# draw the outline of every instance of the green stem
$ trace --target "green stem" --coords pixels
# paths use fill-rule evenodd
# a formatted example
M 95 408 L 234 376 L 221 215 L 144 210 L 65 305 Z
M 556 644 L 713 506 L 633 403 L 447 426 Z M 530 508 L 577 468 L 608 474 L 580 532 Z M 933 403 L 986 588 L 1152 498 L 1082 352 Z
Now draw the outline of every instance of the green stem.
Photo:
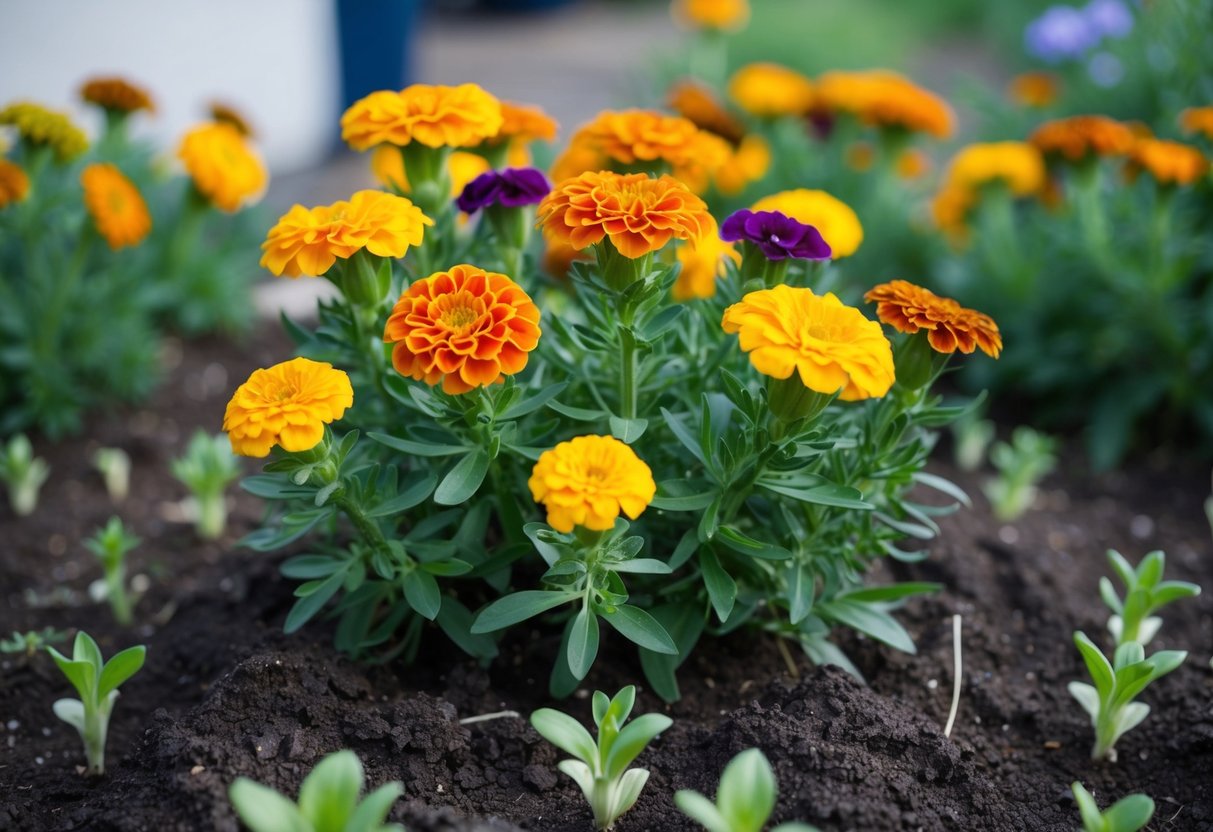
M 339 494 L 331 500 L 349 519 L 365 542 L 373 548 L 385 554 L 389 554 L 390 550 L 387 540 L 379 528 L 365 513 L 362 508 L 344 494 Z
M 118 623 L 123 626 L 129 626 L 132 622 L 133 616 L 129 597 L 127 593 L 125 564 L 117 563 L 111 568 L 107 568 L 105 574 L 107 590 L 107 595 L 113 615 Z
M 215 493 L 196 496 L 196 500 L 198 515 L 196 519 L 196 530 L 200 537 L 206 540 L 215 540 L 222 536 L 226 526 L 227 512 L 224 492 Z
M 104 762 L 108 717 L 101 714 L 98 709 L 90 707 L 85 703 L 84 726 L 82 737 L 85 747 L 88 775 L 98 776 L 104 774 Z
M 84 270 L 95 235 L 91 229 L 87 229 L 78 243 L 72 258 L 53 286 L 50 302 L 41 323 L 36 344 L 36 353 L 39 363 L 43 366 L 51 366 L 58 362 L 57 347 L 63 317 L 69 306 Z

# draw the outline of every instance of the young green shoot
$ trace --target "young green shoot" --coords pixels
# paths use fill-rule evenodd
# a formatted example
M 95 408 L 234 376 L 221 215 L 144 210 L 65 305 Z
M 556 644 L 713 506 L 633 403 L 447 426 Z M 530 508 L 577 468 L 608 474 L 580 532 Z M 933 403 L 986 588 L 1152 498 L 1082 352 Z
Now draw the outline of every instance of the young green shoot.
M 1133 641 L 1146 645 L 1157 634 L 1162 622 L 1154 613 L 1173 601 L 1198 596 L 1201 590 L 1197 584 L 1178 581 L 1162 581 L 1165 564 L 1165 554 L 1161 551 L 1150 552 L 1135 569 L 1118 551 L 1108 550 L 1107 557 L 1110 565 L 1125 587 L 1125 595 L 1123 599 L 1117 593 L 1111 580 L 1104 576 L 1100 581 L 1100 594 L 1105 603 L 1115 613 L 1109 618 L 1108 629 L 1119 645 Z
M 674 801 L 679 810 L 710 832 L 761 832 L 774 809 L 778 794 L 778 785 L 769 761 L 759 749 L 751 748 L 740 753 L 727 764 L 722 774 L 714 803 L 703 795 L 692 790 L 680 790 L 675 794 Z M 817 832 L 816 828 L 799 822 L 788 822 L 775 827 L 771 832 Z
M 119 448 L 100 448 L 93 454 L 93 466 L 101 474 L 111 501 L 117 504 L 124 501 L 129 491 L 131 464 L 130 459 L 126 452 Z
M 1148 796 L 1141 794 L 1130 795 L 1118 801 L 1106 811 L 1101 811 L 1092 795 L 1076 780 L 1071 786 L 1083 823 L 1083 832 L 1139 832 L 1150 820 L 1155 810 L 1154 801 Z
M 184 456 L 171 461 L 172 475 L 186 486 L 191 494 L 197 533 L 204 539 L 211 540 L 219 538 L 225 530 L 227 521 L 226 488 L 242 474 L 225 435 L 212 436 L 199 429 L 191 439 Z
M 247 778 L 239 778 L 229 787 L 229 799 L 244 825 L 252 832 L 404 832 L 404 826 L 384 823 L 392 807 L 405 790 L 399 780 L 386 783 L 360 800 L 364 785 L 364 774 L 361 762 L 353 751 L 343 750 L 326 756 L 304 779 L 296 802 L 276 791 Z
M 111 657 L 108 662 L 103 661 L 99 647 L 89 635 L 82 631 L 77 634 L 70 660 L 52 647 L 46 647 L 58 667 L 77 691 L 79 699 L 64 698 L 53 703 L 53 711 L 58 718 L 77 729 L 84 744 L 89 775 L 100 775 L 104 773 L 105 746 L 109 722 L 120 686 L 142 668 L 147 648 L 143 645 L 128 648 Z
M 132 623 L 132 606 L 126 583 L 126 554 L 141 542 L 139 538 L 127 531 L 119 517 L 110 518 L 106 526 L 95 533 L 93 537 L 85 541 L 85 545 L 101 562 L 104 573 L 105 596 L 109 602 L 114 617 L 123 627 Z
M 1141 645 L 1136 642 L 1128 642 L 1117 647 L 1112 663 L 1084 633 L 1076 631 L 1073 638 L 1083 658 L 1094 685 L 1078 682 L 1069 683 L 1068 690 L 1090 716 L 1095 732 L 1095 740 L 1091 755 L 1092 760 L 1107 759 L 1114 763 L 1116 758 L 1115 745 L 1121 736 L 1142 722 L 1151 711 L 1148 705 L 1133 701 L 1150 683 L 1176 669 L 1186 659 L 1187 651 L 1161 651 L 1146 659 Z
M 32 658 L 38 651 L 46 648 L 50 645 L 66 640 L 67 636 L 66 632 L 56 630 L 50 626 L 40 631 L 28 631 L 24 633 L 13 631 L 11 638 L 0 640 L 0 653 L 9 654 L 23 654 L 28 658 Z
M 17 434 L 11 438 L 7 445 L 0 446 L 0 478 L 8 489 L 10 504 L 15 514 L 19 516 L 28 516 L 36 509 L 40 489 L 49 476 L 50 468 L 44 460 L 34 456 L 32 444 L 23 434 Z
M 545 708 L 534 711 L 530 722 L 538 733 L 554 745 L 577 758 L 560 762 L 558 768 L 578 784 L 591 807 L 596 830 L 607 830 L 634 805 L 649 777 L 649 770 L 627 768 L 652 740 L 672 724 L 671 718 L 658 714 L 645 714 L 625 726 L 635 702 L 635 686 L 628 685 L 610 699 L 603 692 L 595 692 L 592 702 L 592 711 L 598 737 L 597 743 L 580 723 L 562 712 Z
M 997 442 L 991 450 L 990 459 L 999 474 L 986 483 L 983 489 L 998 519 L 1005 522 L 1015 520 L 1030 508 L 1036 497 L 1038 483 L 1056 467 L 1055 440 L 1026 426 L 1015 428 L 1011 443 Z
M 992 421 L 980 418 L 979 411 L 975 410 L 966 414 L 955 421 L 951 427 L 953 435 L 954 458 L 957 466 L 963 471 L 970 472 L 978 470 L 984 463 L 988 449 L 995 436 L 995 427 Z

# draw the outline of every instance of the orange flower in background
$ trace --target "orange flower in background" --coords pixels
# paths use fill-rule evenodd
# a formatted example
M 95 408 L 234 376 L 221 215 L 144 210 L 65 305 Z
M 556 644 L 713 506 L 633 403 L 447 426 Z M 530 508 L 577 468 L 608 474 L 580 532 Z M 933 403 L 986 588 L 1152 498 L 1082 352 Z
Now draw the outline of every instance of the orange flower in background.
M 762 62 L 745 65 L 733 75 L 728 84 L 728 94 L 741 108 L 752 115 L 760 117 L 798 117 L 806 115 L 814 105 L 814 85 L 808 78 L 793 70 L 775 63 Z
M 930 206 L 932 218 L 936 226 L 948 236 L 954 244 L 960 244 L 966 240 L 968 233 L 966 221 L 969 212 L 976 203 L 976 195 L 970 188 L 945 183 L 933 199 Z
M 497 135 L 503 123 L 502 107 L 497 99 L 476 84 L 465 84 L 454 87 L 437 85 L 414 84 L 399 92 L 387 91 L 374 92 L 351 105 L 341 117 L 342 137 L 354 150 L 363 151 L 384 143 L 405 146 L 415 141 L 430 148 L 474 146 Z
M 324 275 L 339 259 L 348 259 L 362 248 L 379 257 L 403 258 L 409 247 L 421 245 L 425 228 L 434 222 L 408 199 L 375 190 L 364 190 L 356 193 L 348 200 L 309 209 L 301 205 L 294 205 L 268 233 L 261 247 L 264 252 L 260 264 L 276 275 L 292 277 Z
M 30 183 L 28 176 L 21 167 L 5 159 L 0 158 L 0 209 L 25 199 L 29 193 Z
M 740 334 L 740 348 L 749 354 L 751 363 L 758 372 L 776 379 L 788 379 L 796 372 L 806 388 L 828 395 L 838 392 L 842 400 L 851 401 L 884 396 L 895 382 L 892 349 L 879 324 L 866 318 L 859 310 L 845 305 L 831 292 L 819 297 L 809 289 L 778 285 L 773 288 L 751 292 L 725 310 L 721 325 L 725 332 Z
M 501 108 L 503 120 L 500 128 L 493 140 L 498 141 L 507 140 L 526 144 L 537 140 L 550 142 L 555 140 L 558 130 L 558 123 L 539 107 L 502 101 Z
M 1037 108 L 1046 108 L 1053 104 L 1059 96 L 1061 83 L 1057 75 L 1047 72 L 1035 71 L 1021 74 L 1012 79 L 1007 88 L 1007 94 L 1010 100 L 1022 107 Z
M 714 179 L 717 189 L 725 196 L 735 195 L 743 191 L 746 186 L 763 178 L 769 169 L 772 157 L 770 148 L 766 140 L 759 134 L 751 134 L 744 137 L 740 143 L 732 149 L 722 165 L 715 170 Z
M 584 251 L 572 247 L 566 239 L 556 237 L 545 230 L 543 234 L 545 245 L 542 261 L 543 271 L 556 278 L 563 278 L 567 276 L 573 262 L 578 261 L 588 261 L 593 259 L 592 252 L 588 249 Z
M 601 242 L 606 237 L 624 257 L 635 259 L 662 248 L 673 239 L 696 241 L 716 230 L 716 224 L 704 202 L 682 183 L 668 175 L 653 179 L 645 174 L 620 174 L 602 171 L 584 173 L 557 185 L 538 207 L 537 215 L 547 234 L 580 250 Z
M 909 148 L 904 150 L 899 154 L 895 164 L 895 170 L 899 177 L 907 181 L 918 179 L 926 175 L 931 169 L 932 165 L 930 157 L 922 150 L 918 148 Z
M 534 500 L 547 508 L 547 523 L 557 531 L 568 533 L 578 526 L 594 531 L 610 530 L 621 513 L 635 520 L 649 506 L 657 491 L 651 470 L 628 445 L 612 436 L 578 436 L 542 453 L 527 484 Z
M 1189 185 L 1208 174 L 1210 162 L 1198 148 L 1178 142 L 1154 139 L 1139 139 L 1134 145 L 1129 155 L 1129 165 L 1132 172 L 1145 171 L 1161 185 Z
M 865 172 L 871 169 L 875 162 L 876 154 L 875 147 L 868 141 L 856 141 L 847 146 L 844 156 L 844 160 L 848 167 L 858 172 Z
M 241 456 L 265 457 L 275 445 L 290 453 L 311 450 L 323 440 L 325 425 L 340 419 L 353 402 L 353 390 L 348 375 L 329 364 L 302 358 L 296 358 L 266 369 L 257 369 L 236 391 L 226 408 L 222 429 L 228 433 L 233 452 Z
M 212 101 L 208 108 L 212 121 L 228 124 L 235 128 L 240 134 L 248 138 L 255 137 L 256 132 L 251 123 L 242 112 L 224 101 Z
M 851 255 L 858 249 L 863 240 L 863 228 L 856 213 L 846 204 L 824 191 L 807 189 L 795 189 L 777 193 L 760 199 L 751 206 L 752 211 L 778 211 L 799 222 L 816 228 L 831 248 L 833 260 Z
M 1201 133 L 1208 139 L 1213 140 L 1213 106 L 1187 108 L 1181 112 L 1178 120 L 1181 128 L 1185 133 Z
M 957 153 L 950 163 L 946 176 L 947 187 L 951 187 L 972 190 L 991 182 L 1002 182 L 1017 196 L 1026 196 L 1038 193 L 1044 188 L 1046 176 L 1044 160 L 1039 151 L 1031 144 L 1014 141 L 970 144 Z
M 468 265 L 458 265 L 411 284 L 396 303 L 385 327 L 384 342 L 393 344 L 392 364 L 400 374 L 434 385 L 441 380 L 444 393 L 459 394 L 500 381 L 523 370 L 540 336 L 540 311 L 526 292 L 507 276 Z
M 1127 154 L 1136 140 L 1132 131 L 1124 124 L 1108 117 L 1096 115 L 1082 115 L 1046 122 L 1038 127 L 1029 138 L 1029 142 L 1046 155 L 1057 155 L 1067 160 L 1077 162 L 1092 154 L 1099 156 L 1115 156 Z
M 82 86 L 80 93 L 82 100 L 95 104 L 109 110 L 126 113 L 142 110 L 154 113 L 156 109 L 153 99 L 146 90 L 120 77 L 100 77 L 91 79 Z
M 673 0 L 671 10 L 675 20 L 686 26 L 724 30 L 736 30 L 745 26 L 750 16 L 750 7 L 749 0 Z
M 193 129 L 184 136 L 178 150 L 178 156 L 182 161 L 198 192 L 220 210 L 234 212 L 261 194 L 265 189 L 268 177 L 264 166 L 243 135 L 235 127 L 225 123 L 207 123 Z
M 865 301 L 877 304 L 877 316 L 884 322 L 900 332 L 910 334 L 926 331 L 929 344 L 938 353 L 951 354 L 958 350 L 970 355 L 977 347 L 993 358 L 998 358 L 1002 348 L 1002 339 L 996 323 L 987 315 L 961 306 L 954 300 L 938 296 L 926 289 L 902 280 L 895 280 L 875 287 L 864 295 Z
M 0 110 L 0 125 L 8 125 L 15 128 L 23 141 L 34 146 L 45 146 L 51 148 L 60 162 L 66 162 L 78 156 L 88 149 L 88 139 L 82 130 L 74 124 L 67 115 L 32 102 L 24 101 L 8 105 Z
M 814 108 L 821 112 L 851 114 L 864 124 L 875 127 L 927 133 L 941 139 L 948 139 L 955 131 L 955 117 L 949 105 L 940 97 L 896 73 L 886 70 L 869 70 L 857 72 L 837 71 L 824 73 L 816 82 Z
M 137 188 L 114 164 L 96 163 L 86 166 L 81 175 L 84 202 L 98 232 L 113 250 L 138 244 L 148 235 L 152 226 L 152 221 L 145 202 Z
M 741 256 L 733 244 L 720 239 L 718 232 L 704 234 L 697 242 L 679 246 L 676 255 L 681 268 L 671 291 L 673 299 L 680 302 L 696 298 L 709 298 L 716 295 L 716 280 L 727 275 L 727 265 L 729 261 L 740 267 Z
M 693 80 L 683 80 L 671 87 L 667 96 L 667 105 L 679 115 L 687 119 L 701 129 L 715 134 L 735 145 L 741 142 L 745 135 L 745 126 L 736 118 L 719 102 L 710 88 Z

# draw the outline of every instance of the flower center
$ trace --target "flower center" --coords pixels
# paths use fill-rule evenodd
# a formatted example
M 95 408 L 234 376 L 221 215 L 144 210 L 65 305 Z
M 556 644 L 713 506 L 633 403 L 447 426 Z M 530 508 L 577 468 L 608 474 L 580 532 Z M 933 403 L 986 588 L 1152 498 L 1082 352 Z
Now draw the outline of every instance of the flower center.
M 465 327 L 475 321 L 476 317 L 476 313 L 471 309 L 463 305 L 452 307 L 444 312 L 440 319 L 443 324 L 453 329 L 459 329 Z

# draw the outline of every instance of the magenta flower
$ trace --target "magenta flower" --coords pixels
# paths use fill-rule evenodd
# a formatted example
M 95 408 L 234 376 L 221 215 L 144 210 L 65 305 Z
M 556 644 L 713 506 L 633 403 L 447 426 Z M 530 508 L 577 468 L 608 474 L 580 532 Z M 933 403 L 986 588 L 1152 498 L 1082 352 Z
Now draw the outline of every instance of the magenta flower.
M 539 203 L 551 191 L 551 185 L 542 172 L 533 168 L 507 168 L 500 171 L 488 171 L 478 176 L 467 185 L 457 199 L 457 205 L 460 210 L 469 214 L 494 205 L 513 208 Z
M 768 260 L 776 261 L 790 258 L 813 260 L 828 260 L 831 256 L 831 249 L 815 227 L 801 223 L 777 211 L 754 211 L 743 209 L 732 214 L 721 225 L 720 238 L 727 242 L 745 241 L 757 245 Z

